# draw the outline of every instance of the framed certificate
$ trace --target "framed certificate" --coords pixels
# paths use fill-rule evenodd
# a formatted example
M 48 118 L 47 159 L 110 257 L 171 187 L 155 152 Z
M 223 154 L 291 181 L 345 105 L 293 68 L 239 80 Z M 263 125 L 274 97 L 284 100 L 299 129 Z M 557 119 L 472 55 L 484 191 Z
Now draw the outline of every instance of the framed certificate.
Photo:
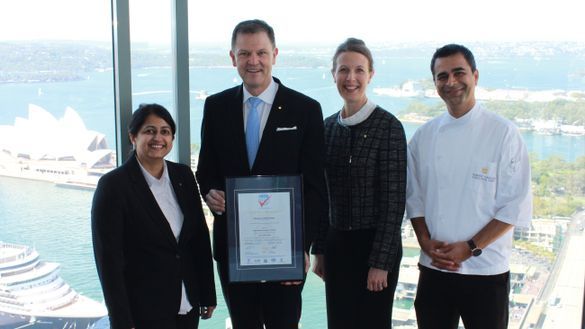
M 228 235 L 229 282 L 250 282 L 302 280 L 304 275 L 303 222 L 302 181 L 300 176 L 248 176 L 248 177 L 226 178 L 226 208 Z

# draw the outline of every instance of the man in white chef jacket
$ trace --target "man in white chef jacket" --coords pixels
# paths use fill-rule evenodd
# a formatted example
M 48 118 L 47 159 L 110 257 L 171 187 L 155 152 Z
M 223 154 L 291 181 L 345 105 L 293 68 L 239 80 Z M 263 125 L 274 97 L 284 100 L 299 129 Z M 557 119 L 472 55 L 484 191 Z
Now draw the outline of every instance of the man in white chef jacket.
M 515 124 L 489 111 L 476 101 L 474 93 L 479 76 L 473 55 L 465 46 L 450 44 L 436 50 L 431 62 L 431 69 L 437 92 L 446 104 L 447 111 L 419 128 L 409 143 L 408 164 L 407 215 L 411 220 L 421 248 L 419 264 L 420 272 L 415 308 L 419 328 L 457 328 L 460 316 L 467 329 L 487 328 L 492 329 L 507 328 L 510 284 L 509 271 L 509 259 L 512 248 L 513 228 L 529 226 L 532 215 L 531 181 L 527 150 Z

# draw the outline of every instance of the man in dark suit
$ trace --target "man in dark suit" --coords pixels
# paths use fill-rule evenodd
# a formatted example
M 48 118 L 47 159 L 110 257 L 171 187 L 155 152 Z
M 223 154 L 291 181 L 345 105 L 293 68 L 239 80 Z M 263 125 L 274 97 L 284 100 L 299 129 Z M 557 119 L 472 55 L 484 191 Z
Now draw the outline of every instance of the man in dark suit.
M 229 283 L 227 257 L 227 228 L 225 212 L 225 177 L 260 175 L 302 175 L 304 192 L 304 245 L 307 253 L 316 235 L 317 226 L 320 217 L 327 216 L 327 199 L 323 168 L 324 162 L 323 124 L 320 103 L 285 86 L 271 74 L 278 52 L 275 46 L 274 30 L 262 20 L 252 20 L 239 23 L 233 31 L 230 56 L 244 84 L 206 98 L 202 128 L 202 143 L 198 162 L 197 177 L 203 197 L 215 216 L 213 232 L 214 257 L 217 262 L 223 291 L 234 329 L 260 329 L 265 325 L 267 329 L 298 328 L 301 310 L 301 298 L 302 282 Z M 309 261 L 306 253 L 306 267 Z
M 206 225 L 194 175 L 188 166 L 163 160 L 171 150 L 176 126 L 167 110 L 156 104 L 146 104 L 135 111 L 130 126 L 129 133 L 135 150 L 130 158 L 120 167 L 108 173 L 101 178 L 94 195 L 91 214 L 93 242 L 97 268 L 109 314 L 111 328 L 118 329 L 192 329 L 197 328 L 199 318 L 209 318 L 216 304 L 216 300 L 209 232 Z

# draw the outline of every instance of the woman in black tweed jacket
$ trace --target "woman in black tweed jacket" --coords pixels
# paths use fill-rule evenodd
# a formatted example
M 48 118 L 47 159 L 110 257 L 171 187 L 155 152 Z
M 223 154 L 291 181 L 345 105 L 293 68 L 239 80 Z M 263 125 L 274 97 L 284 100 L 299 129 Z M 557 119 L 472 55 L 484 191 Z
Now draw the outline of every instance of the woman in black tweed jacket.
M 391 328 L 391 312 L 402 254 L 401 227 L 405 204 L 406 174 L 406 139 L 401 122 L 391 114 L 368 100 L 366 96 L 366 89 L 374 73 L 372 55 L 362 40 L 349 38 L 338 47 L 333 59 L 332 73 L 339 92 L 345 103 L 341 111 L 325 119 L 326 169 L 330 200 L 330 218 L 323 219 L 318 239 L 313 250 L 316 255 L 314 272 L 325 280 L 329 329 L 350 328 Z

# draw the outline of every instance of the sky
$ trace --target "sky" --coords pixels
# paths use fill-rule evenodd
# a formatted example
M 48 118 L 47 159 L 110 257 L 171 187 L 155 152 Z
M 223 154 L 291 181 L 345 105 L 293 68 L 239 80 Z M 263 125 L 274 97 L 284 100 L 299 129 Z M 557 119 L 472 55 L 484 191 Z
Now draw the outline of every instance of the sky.
M 273 1 L 259 0 L 253 1 L 189 0 L 190 44 L 207 43 L 227 45 L 233 28 L 239 21 L 252 18 L 264 19 L 275 28 L 278 43 L 314 44 L 329 43 L 336 44 L 351 36 L 361 38 L 370 43 L 417 42 L 522 41 L 568 41 L 585 42 L 585 30 L 580 0 L 402 0 L 315 0 Z M 110 0 L 0 0 L 0 41 L 40 39 L 55 40 L 90 40 L 109 41 L 111 37 L 111 23 Z M 170 43 L 170 0 L 130 0 L 131 26 L 131 38 L 133 42 Z

